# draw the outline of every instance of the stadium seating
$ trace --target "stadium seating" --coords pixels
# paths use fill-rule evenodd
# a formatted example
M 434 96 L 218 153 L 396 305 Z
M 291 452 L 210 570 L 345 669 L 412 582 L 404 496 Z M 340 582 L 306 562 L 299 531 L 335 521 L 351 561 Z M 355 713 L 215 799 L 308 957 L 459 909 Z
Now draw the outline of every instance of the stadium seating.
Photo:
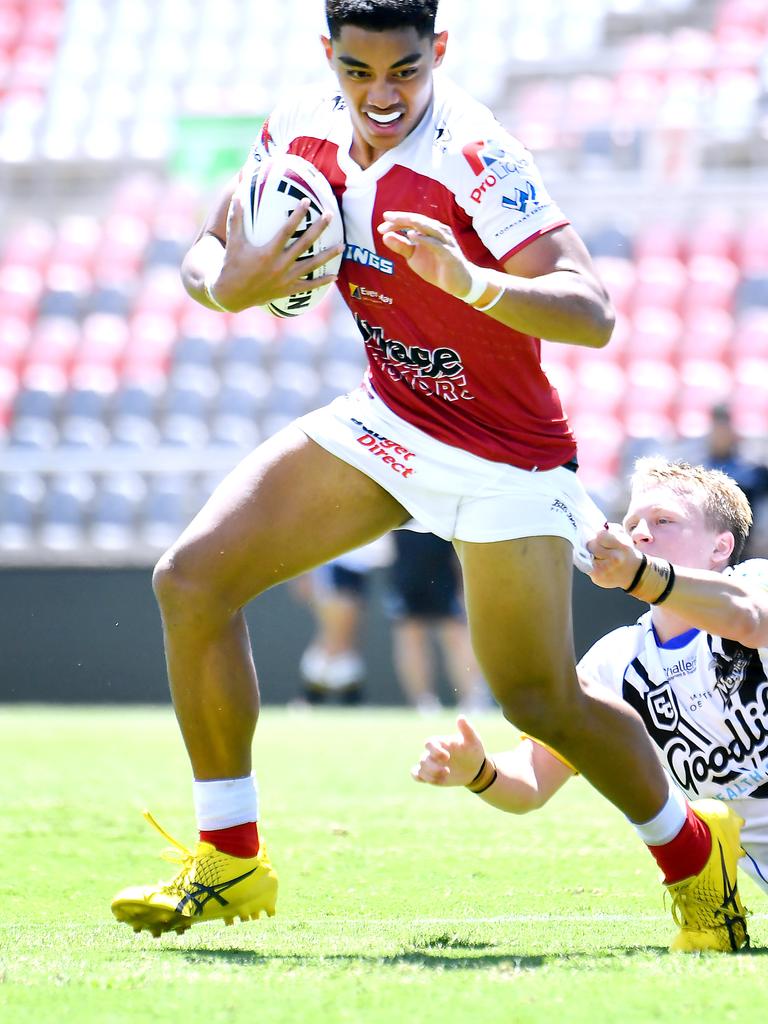
M 69 0 L 0 0 L 0 169 L 11 177 L 48 173 L 48 203 L 0 204 L 0 447 L 0 551 L 67 553 L 90 547 L 107 557 L 134 547 L 154 551 L 168 543 L 238 457 L 297 415 L 358 384 L 364 360 L 360 338 L 344 305 L 334 297 L 295 322 L 283 322 L 257 308 L 233 316 L 203 309 L 184 294 L 177 270 L 209 199 L 206 188 L 168 173 L 176 119 L 185 114 L 264 112 L 285 85 L 284 62 L 262 45 L 268 19 L 286 35 L 285 6 L 307 14 L 302 0 L 262 8 L 202 0 L 190 20 L 186 0 Z M 542 342 L 542 357 L 579 437 L 582 476 L 594 493 L 606 495 L 630 456 L 646 447 L 703 434 L 712 402 L 730 399 L 737 429 L 759 447 L 768 437 L 768 219 L 758 186 L 764 179 L 768 14 L 760 0 L 587 0 L 577 8 L 565 0 L 547 0 L 533 9 L 487 0 L 481 26 L 464 0 L 442 0 L 441 9 L 462 41 L 446 70 L 491 101 L 572 201 L 576 221 L 618 311 L 613 340 L 604 351 Z M 308 53 L 292 62 L 297 86 L 319 66 Z M 699 187 L 701 169 L 717 172 L 705 195 Z M 309 45 L 303 24 L 296 52 Z M 27 182 L 15 195 L 33 194 Z

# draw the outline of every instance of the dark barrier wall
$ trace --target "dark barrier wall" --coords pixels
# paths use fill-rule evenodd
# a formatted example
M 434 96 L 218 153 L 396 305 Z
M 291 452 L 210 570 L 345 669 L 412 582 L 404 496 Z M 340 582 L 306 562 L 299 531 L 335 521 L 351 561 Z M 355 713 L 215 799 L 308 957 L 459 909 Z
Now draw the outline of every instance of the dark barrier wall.
M 160 622 L 151 588 L 151 572 L 145 569 L 0 569 L 0 702 L 164 702 L 168 700 Z M 299 602 L 290 583 L 268 592 L 250 605 L 246 613 L 265 703 L 285 703 L 299 693 L 298 660 L 312 633 L 312 621 L 306 606 Z M 600 591 L 578 572 L 574 582 L 574 622 L 577 653 L 581 655 L 594 640 L 614 626 L 635 620 L 644 607 L 619 591 Z M 385 586 L 384 573 L 375 572 L 363 642 L 369 665 L 367 692 L 371 704 L 399 704 L 402 699 L 392 668 L 389 623 L 380 607 Z M 443 697 L 450 703 L 450 697 L 442 680 Z

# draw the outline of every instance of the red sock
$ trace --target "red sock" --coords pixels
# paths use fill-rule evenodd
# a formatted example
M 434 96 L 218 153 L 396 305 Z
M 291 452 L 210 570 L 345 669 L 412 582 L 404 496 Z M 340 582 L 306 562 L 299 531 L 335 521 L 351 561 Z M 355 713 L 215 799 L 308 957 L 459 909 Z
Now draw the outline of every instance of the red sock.
M 249 822 L 222 829 L 212 830 L 200 830 L 199 835 L 200 841 L 210 843 L 219 851 L 235 857 L 246 858 L 255 857 L 259 849 L 259 842 L 257 822 Z
M 672 884 L 699 873 L 707 862 L 712 848 L 711 834 L 708 827 L 694 812 L 688 805 L 686 821 L 678 835 L 669 842 L 662 845 L 648 847 L 663 873 L 665 884 Z

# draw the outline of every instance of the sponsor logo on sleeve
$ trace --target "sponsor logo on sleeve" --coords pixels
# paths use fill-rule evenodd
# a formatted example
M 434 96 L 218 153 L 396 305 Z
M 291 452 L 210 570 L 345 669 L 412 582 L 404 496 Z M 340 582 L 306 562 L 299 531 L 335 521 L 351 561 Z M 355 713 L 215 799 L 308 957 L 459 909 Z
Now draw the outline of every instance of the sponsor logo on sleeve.
M 530 166 L 530 157 L 525 153 L 513 153 L 503 146 L 493 141 L 482 140 L 469 143 L 463 147 L 463 154 L 472 170 L 480 180 L 470 194 L 471 200 L 480 204 L 484 195 L 504 180 Z
M 536 189 L 532 182 L 526 181 L 523 187 L 516 187 L 513 196 L 503 195 L 501 204 L 504 209 L 525 213 L 539 205 L 537 197 Z

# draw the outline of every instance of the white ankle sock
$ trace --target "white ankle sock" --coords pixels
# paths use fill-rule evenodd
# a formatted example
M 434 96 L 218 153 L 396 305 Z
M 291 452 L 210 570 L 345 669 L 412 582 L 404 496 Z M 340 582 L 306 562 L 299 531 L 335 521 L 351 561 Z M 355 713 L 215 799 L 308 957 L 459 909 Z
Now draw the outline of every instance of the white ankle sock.
M 669 842 L 679 834 L 687 817 L 687 803 L 685 797 L 677 787 L 670 786 L 668 798 L 661 810 L 656 816 L 644 823 L 632 823 L 642 841 L 648 846 L 659 846 Z
M 207 831 L 227 828 L 248 822 L 258 821 L 258 790 L 255 778 L 253 774 L 242 778 L 202 781 L 194 780 L 193 785 L 193 796 L 198 828 Z

